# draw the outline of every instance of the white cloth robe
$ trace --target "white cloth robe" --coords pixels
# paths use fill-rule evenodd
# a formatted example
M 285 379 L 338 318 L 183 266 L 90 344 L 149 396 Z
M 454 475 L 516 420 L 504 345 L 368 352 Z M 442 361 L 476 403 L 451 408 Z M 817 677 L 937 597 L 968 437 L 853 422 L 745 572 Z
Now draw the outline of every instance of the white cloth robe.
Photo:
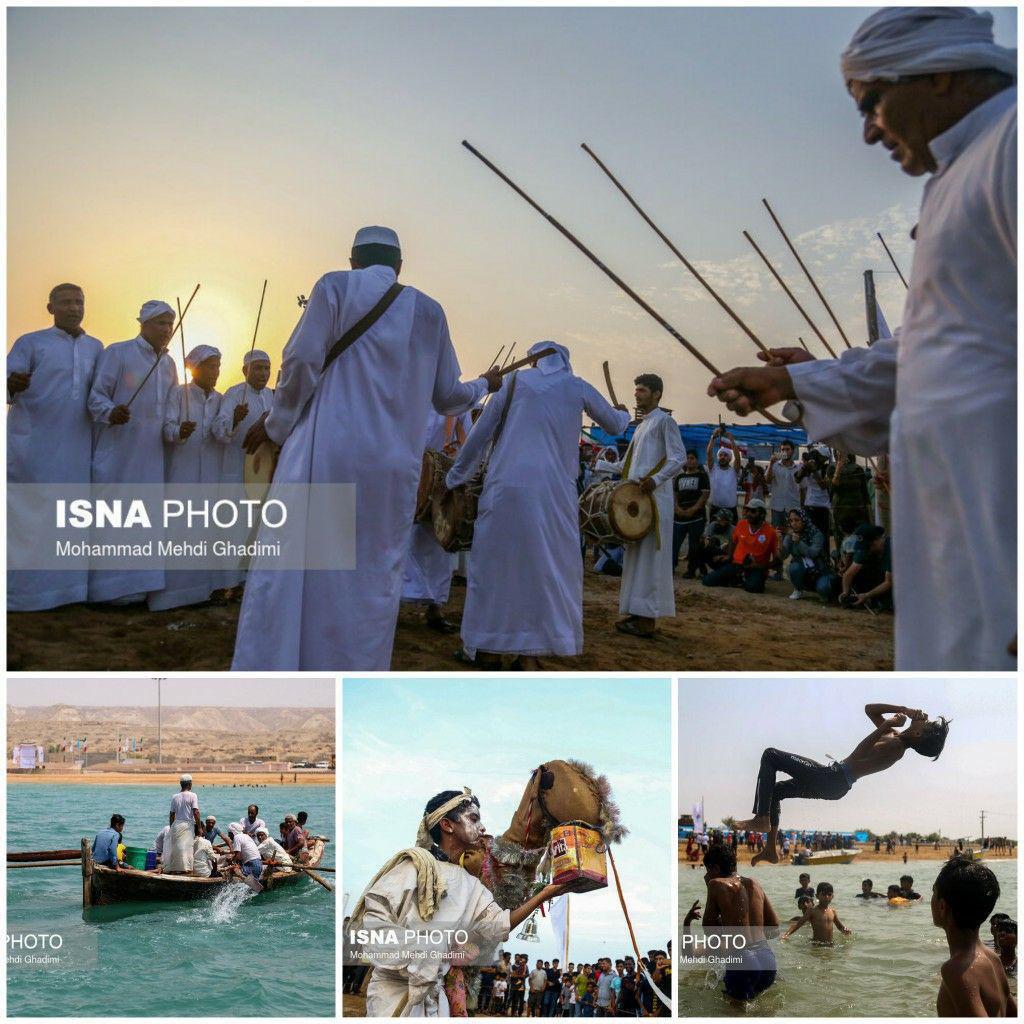
M 402 600 L 413 602 L 428 602 L 442 607 L 449 598 L 452 573 L 458 561 L 457 554 L 446 552 L 437 541 L 432 522 L 412 524 L 409 549 L 403 572 Z M 448 417 L 441 416 L 432 409 L 428 412 L 428 421 L 425 448 L 440 451 L 451 440 L 446 431 Z M 467 433 L 471 426 L 469 414 L 465 413 L 455 419 Z
M 175 388 L 168 400 L 162 435 L 166 446 L 165 481 L 168 485 L 202 485 L 202 497 L 212 503 L 219 498 L 224 451 L 224 446 L 214 437 L 213 428 L 220 409 L 222 396 L 213 389 L 208 395 L 193 381 Z M 151 611 L 162 611 L 208 601 L 212 592 L 228 585 L 226 568 L 207 568 L 165 570 L 165 587 L 148 595 L 148 606 Z M 188 419 L 197 424 L 193 432 L 184 442 L 180 436 L 180 426 L 186 419 L 184 395 L 188 387 Z M 202 529 L 196 527 L 188 541 L 202 540 Z
M 372 308 L 397 278 L 392 268 L 374 266 L 366 269 L 328 273 L 315 284 L 306 308 L 283 353 L 282 372 L 265 428 L 274 442 L 283 443 L 270 496 L 279 484 L 348 483 L 356 485 L 356 567 L 351 570 L 277 570 L 262 568 L 258 557 L 250 568 L 240 616 L 233 663 L 234 670 L 385 670 L 389 669 L 422 457 L 424 425 L 429 407 L 445 415 L 467 411 L 487 391 L 484 379 L 461 384 L 459 366 L 442 308 L 436 301 L 408 285 L 377 323 L 321 373 L 322 364 L 331 345 Z
M 507 404 L 508 414 L 501 435 L 493 447 L 476 520 L 461 633 L 465 650 L 526 655 L 578 656 L 583 650 L 582 596 L 583 574 L 576 481 L 579 470 L 579 443 L 583 411 L 609 433 L 618 435 L 628 426 L 628 413 L 614 409 L 594 387 L 565 368 L 548 375 L 537 368 L 519 371 L 514 390 L 507 384 L 490 402 L 469 435 L 446 478 L 449 488 L 466 482 L 475 475 Z
M 130 421 L 121 425 L 109 425 L 109 414 L 115 406 L 128 403 L 157 358 L 148 342 L 140 336 L 131 340 L 112 344 L 101 354 L 88 403 L 96 428 L 92 465 L 93 484 L 142 484 L 163 486 L 165 470 L 163 428 L 168 396 L 177 384 L 177 371 L 173 360 L 166 351 L 130 407 Z M 112 601 L 164 589 L 164 570 L 158 567 L 142 569 L 106 569 L 89 571 L 89 601 Z
M 52 484 L 83 485 L 76 490 L 86 491 L 91 478 L 92 422 L 88 408 L 88 396 L 103 347 L 100 341 L 84 333 L 75 338 L 55 326 L 18 337 L 7 357 L 7 373 L 31 373 L 30 386 L 10 399 L 7 422 L 7 479 L 9 484 Z M 87 600 L 88 569 L 62 570 L 12 570 L 7 573 L 7 609 L 13 611 L 41 610 Z M 20 536 L 31 536 L 39 510 L 35 507 L 23 511 L 18 504 L 9 503 L 8 535 L 15 540 Z
M 841 358 L 796 364 L 789 369 L 809 434 L 865 455 L 891 451 L 893 580 L 896 600 L 896 670 L 1011 670 L 1015 663 L 1005 649 L 1016 631 L 1017 316 L 1016 261 L 1016 88 L 998 93 L 928 145 L 939 167 L 924 187 L 908 294 L 898 338 L 879 340 L 872 347 L 845 352 Z
M 439 861 L 437 867 L 444 879 L 447 889 L 429 923 L 424 922 L 417 909 L 417 877 L 414 863 L 406 859 L 390 870 L 364 893 L 365 911 L 360 923 L 360 929 L 396 929 L 400 939 L 405 929 L 424 930 L 433 926 L 439 930 L 472 929 L 481 946 L 479 962 L 492 962 L 498 944 L 508 939 L 511 930 L 510 911 L 501 909 L 494 901 L 494 897 L 479 880 L 458 865 Z M 363 947 L 373 971 L 367 990 L 366 1017 L 391 1018 L 407 996 L 405 1016 L 449 1016 L 447 1000 L 443 990 L 443 979 L 449 968 L 449 961 L 440 957 L 452 947 L 444 934 L 439 943 L 432 947 L 440 956 L 396 965 L 395 961 L 382 957 L 375 961 L 373 947 Z
M 631 443 L 632 453 L 627 480 L 637 481 L 648 474 L 664 458 L 666 463 L 653 476 L 656 486 L 653 496 L 658 512 L 658 525 L 641 542 L 624 544 L 623 571 L 620 583 L 620 613 L 651 618 L 675 616 L 675 600 L 672 570 L 672 551 L 674 498 L 672 488 L 673 480 L 682 470 L 686 456 L 678 426 L 672 417 L 659 407 L 646 415 L 635 430 Z

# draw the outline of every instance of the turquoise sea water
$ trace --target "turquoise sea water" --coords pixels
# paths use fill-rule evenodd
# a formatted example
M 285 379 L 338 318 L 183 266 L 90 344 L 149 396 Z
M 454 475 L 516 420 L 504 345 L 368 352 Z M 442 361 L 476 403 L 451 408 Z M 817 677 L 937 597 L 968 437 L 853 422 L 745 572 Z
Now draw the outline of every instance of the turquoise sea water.
M 229 886 L 213 900 L 195 903 L 130 903 L 82 910 L 82 871 L 76 866 L 8 871 L 7 929 L 61 935 L 61 964 L 55 967 L 23 967 L 8 961 L 7 1002 L 9 1016 L 333 1016 L 335 1011 L 334 896 L 309 879 L 257 896 L 241 884 Z M 8 787 L 8 851 L 74 848 L 107 824 L 116 811 L 127 819 L 124 837 L 128 845 L 150 848 L 166 819 L 173 790 L 163 785 L 12 785 Z M 334 788 L 330 786 L 227 786 L 197 787 L 202 814 L 214 813 L 221 825 L 240 819 L 254 801 L 274 834 L 284 813 L 308 810 L 310 831 L 330 838 L 322 864 L 335 866 Z
M 944 933 L 932 924 L 929 903 L 932 884 L 943 862 L 922 860 L 905 866 L 900 862 L 821 866 L 810 870 L 812 887 L 825 880 L 833 885 L 836 894 L 833 905 L 843 923 L 854 932 L 848 937 L 836 932 L 836 944 L 830 948 L 813 947 L 807 925 L 786 942 L 772 942 L 778 963 L 778 978 L 772 987 L 742 1009 L 725 998 L 719 975 L 709 970 L 678 971 L 680 1016 L 783 1016 L 806 1017 L 867 1016 L 919 1017 L 934 1016 L 940 966 L 949 955 Z M 760 881 L 784 924 L 797 913 L 794 895 L 802 868 L 790 866 L 751 869 L 741 864 L 740 873 Z M 876 891 L 883 891 L 907 872 L 914 878 L 914 889 L 925 898 L 907 907 L 891 907 L 883 900 L 867 902 L 855 898 L 863 878 L 871 878 Z M 1017 861 L 985 861 L 998 877 L 1002 894 L 995 908 L 1017 918 Z M 679 925 L 695 899 L 707 904 L 703 870 L 679 865 Z M 982 929 L 983 940 L 989 938 L 986 924 Z M 1016 980 L 1011 979 L 1011 987 L 1016 993 Z

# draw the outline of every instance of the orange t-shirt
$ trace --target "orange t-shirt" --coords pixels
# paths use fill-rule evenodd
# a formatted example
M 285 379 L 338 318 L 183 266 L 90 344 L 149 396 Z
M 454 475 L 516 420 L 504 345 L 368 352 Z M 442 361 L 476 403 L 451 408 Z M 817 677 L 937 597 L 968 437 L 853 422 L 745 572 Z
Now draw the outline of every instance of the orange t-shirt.
M 734 527 L 733 538 L 735 545 L 732 561 L 742 565 L 747 557 L 751 557 L 754 565 L 765 569 L 777 553 L 779 545 L 779 534 L 770 523 L 764 522 L 756 531 L 752 530 L 749 522 L 744 518 Z

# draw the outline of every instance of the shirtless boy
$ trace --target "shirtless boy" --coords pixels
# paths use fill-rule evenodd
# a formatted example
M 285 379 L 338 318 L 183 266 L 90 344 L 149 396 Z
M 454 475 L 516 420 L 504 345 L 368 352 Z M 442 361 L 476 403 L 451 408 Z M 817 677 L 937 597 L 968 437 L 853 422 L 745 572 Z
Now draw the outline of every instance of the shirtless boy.
M 843 925 L 831 904 L 834 894 L 832 884 L 822 881 L 817 887 L 818 903 L 808 911 L 800 921 L 793 924 L 782 938 L 784 942 L 805 924 L 810 923 L 812 928 L 812 941 L 820 945 L 833 945 L 833 927 L 837 928 L 845 935 L 852 934 L 851 930 Z
M 979 928 L 991 912 L 999 897 L 999 884 L 993 872 L 983 864 L 954 857 L 943 866 L 934 883 L 931 901 L 933 923 L 944 930 L 951 956 L 941 967 L 941 982 L 937 999 L 938 1016 L 981 1017 L 1015 1017 L 1018 1011 L 999 955 L 984 946 L 979 936 Z
M 780 860 L 777 845 L 781 800 L 796 798 L 837 800 L 843 797 L 858 779 L 887 769 L 901 759 L 908 748 L 936 760 L 944 748 L 949 724 L 942 716 L 932 722 L 924 711 L 895 705 L 868 704 L 864 711 L 876 728 L 844 759 L 826 766 L 805 757 L 770 748 L 763 752 L 755 791 L 754 818 L 734 825 L 739 830 L 769 830 L 765 850 L 751 858 L 751 867 L 763 860 L 776 863 Z M 776 783 L 776 774 L 781 770 L 792 777 Z
M 797 901 L 799 914 L 790 919 L 788 923 L 792 925 L 803 922 L 806 917 L 808 912 L 814 905 L 814 898 L 810 896 L 801 896 Z
M 721 844 L 713 844 L 704 856 L 705 880 L 708 892 L 706 909 L 703 914 L 704 928 L 733 929 L 748 941 L 743 950 L 729 950 L 729 956 L 742 956 L 743 962 L 740 969 L 730 968 L 724 973 L 725 995 L 740 1002 L 751 1000 L 773 984 L 776 977 L 775 957 L 767 942 L 766 930 L 779 928 L 779 918 L 763 888 L 753 879 L 741 877 L 736 873 L 736 857 L 731 848 Z M 693 921 L 701 918 L 700 904 L 697 900 L 684 919 L 683 926 L 687 930 Z

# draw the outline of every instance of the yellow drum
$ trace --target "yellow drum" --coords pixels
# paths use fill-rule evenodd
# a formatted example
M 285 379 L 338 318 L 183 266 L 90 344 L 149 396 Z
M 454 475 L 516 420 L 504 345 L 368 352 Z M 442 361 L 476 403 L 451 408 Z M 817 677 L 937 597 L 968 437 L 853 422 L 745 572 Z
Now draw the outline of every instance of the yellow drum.
M 606 844 L 600 832 L 583 822 L 567 822 L 551 830 L 552 882 L 557 885 L 568 884 L 573 892 L 584 892 L 607 887 Z
M 262 443 L 254 454 L 246 454 L 243 466 L 243 483 L 248 499 L 262 502 L 269 492 L 278 460 L 280 448 L 269 440 Z
M 655 523 L 655 509 L 652 496 L 642 492 L 638 483 L 630 481 L 602 481 L 587 488 L 579 497 L 580 528 L 586 539 L 599 544 L 617 546 L 621 544 L 641 541 L 651 532 Z

